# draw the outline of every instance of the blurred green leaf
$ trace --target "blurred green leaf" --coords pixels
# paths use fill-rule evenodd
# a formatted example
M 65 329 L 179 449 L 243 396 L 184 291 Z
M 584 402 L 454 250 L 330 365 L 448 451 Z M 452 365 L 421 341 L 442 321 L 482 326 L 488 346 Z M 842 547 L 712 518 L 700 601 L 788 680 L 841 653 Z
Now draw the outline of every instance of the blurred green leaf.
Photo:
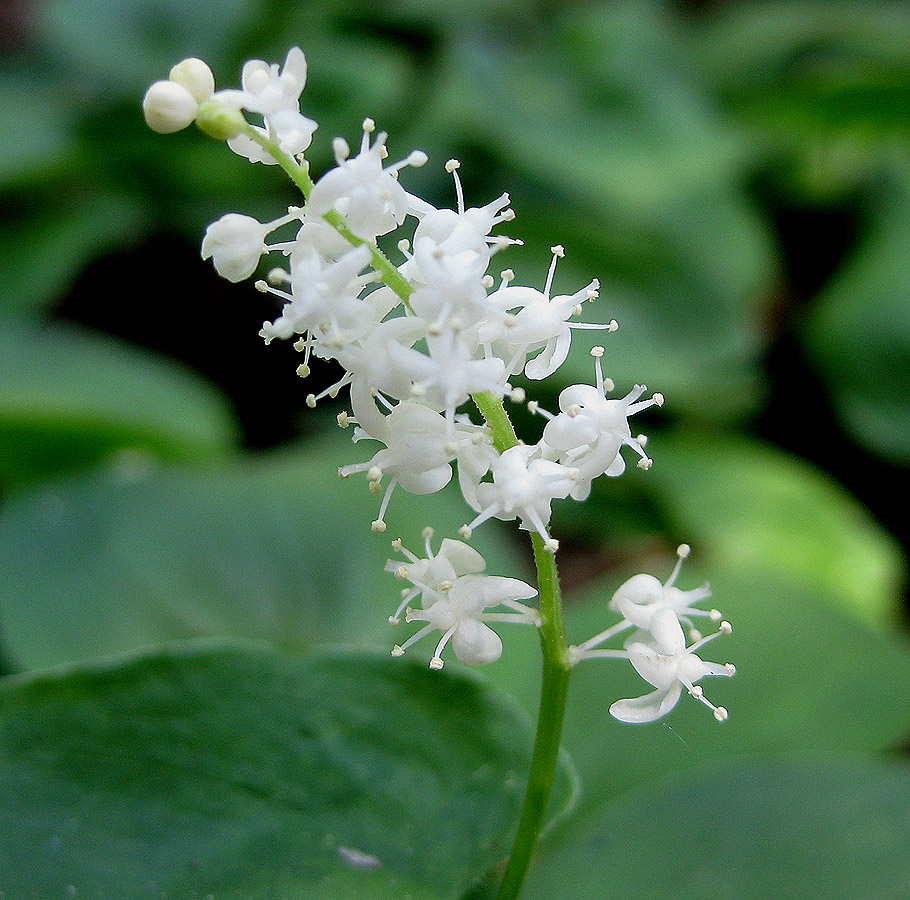
M 49 54 L 76 78 L 84 100 L 96 100 L 100 96 L 141 98 L 150 83 L 167 77 L 171 67 L 184 58 L 192 56 L 202 58 L 217 71 L 227 61 L 233 61 L 233 47 L 259 6 L 255 0 L 223 0 L 216 4 L 201 4 L 179 0 L 53 0 L 42 8 L 39 26 Z
M 506 44 L 498 37 L 460 41 L 451 48 L 446 85 L 429 126 L 463 133 L 461 140 L 479 144 L 519 181 L 512 195 L 517 216 L 507 231 L 526 241 L 521 260 L 506 260 L 523 279 L 529 259 L 545 269 L 549 248 L 557 239 L 568 251 L 557 278 L 558 292 L 573 292 L 596 276 L 602 281 L 601 301 L 585 308 L 584 321 L 619 320 L 625 338 L 608 339 L 596 331 L 577 335 L 578 350 L 559 374 L 562 383 L 590 377 L 591 366 L 583 351 L 596 343 L 608 343 L 608 373 L 621 384 L 641 381 L 643 371 L 683 409 L 697 417 L 743 415 L 758 400 L 756 359 L 763 340 L 757 321 L 776 267 L 768 232 L 748 204 L 739 183 L 753 161 L 754 149 L 730 128 L 678 50 L 671 19 L 655 5 L 622 3 L 578 10 L 530 48 L 516 40 Z
M 824 93 L 857 83 L 873 85 L 890 76 L 910 75 L 910 14 L 904 5 L 892 3 L 875 4 L 837 0 L 811 0 L 807 2 L 757 2 L 736 4 L 703 21 L 702 27 L 696 31 L 695 59 L 717 87 L 730 98 L 741 102 L 770 100 L 769 95 L 788 96 L 795 103 L 824 99 Z M 901 126 L 901 108 L 871 106 L 852 106 L 830 112 L 853 113 L 865 118 L 871 113 L 881 117 L 881 124 L 893 128 Z
M 139 201 L 125 194 L 114 194 L 101 189 L 80 197 L 66 198 L 4 223 L 0 230 L 0 305 L 5 315 L 33 316 L 58 302 L 85 265 L 100 253 L 137 237 L 146 222 L 146 215 Z
M 125 450 L 172 460 L 201 460 L 226 453 L 236 441 L 235 425 L 222 398 L 202 380 L 174 364 L 120 343 L 64 327 L 37 329 L 8 325 L 0 327 L 0 479 L 12 485 L 91 467 Z
M 910 891 L 905 851 L 910 842 L 910 770 L 906 766 L 875 764 L 834 757 L 736 763 L 667 780 L 599 808 L 558 835 L 530 874 L 527 896 L 567 900 L 633 899 L 676 900 L 682 895 L 708 900 L 833 900 L 866 900 L 871 897 L 899 899 Z
M 710 560 L 712 568 L 727 571 L 742 569 L 775 572 L 792 583 L 824 594 L 869 624 L 891 624 L 897 619 L 901 586 L 906 575 L 899 546 L 853 497 L 833 481 L 803 461 L 755 441 L 723 433 L 679 432 L 675 436 L 663 435 L 654 444 L 655 465 L 643 480 L 678 532 Z
M 774 164 L 773 175 L 801 194 L 816 198 L 849 191 L 897 153 L 907 160 L 907 123 L 910 112 L 910 11 L 899 3 L 825 2 L 742 3 L 729 6 L 695 33 L 693 58 L 746 124 L 763 132 L 765 146 L 785 149 L 792 165 Z
M 328 654 L 304 660 L 287 659 L 262 649 L 214 645 L 176 646 L 146 655 L 6 680 L 0 691 L 0 789 L 4 813 L 0 826 L 0 861 L 5 896 L 21 898 L 77 896 L 267 898 L 456 898 L 507 854 L 519 811 L 531 745 L 530 722 L 514 702 L 474 679 L 369 652 Z M 570 781 L 562 771 L 561 801 L 569 802 Z
M 0 188 L 25 183 L 32 177 L 51 168 L 70 152 L 74 143 L 71 131 L 72 110 L 66 105 L 62 88 L 49 88 L 39 73 L 26 68 L 13 73 L 0 71 Z
M 391 650 L 409 626 L 390 627 L 388 617 L 398 604 L 400 584 L 384 571 L 391 539 L 400 536 L 413 551 L 422 550 L 421 528 L 432 522 L 442 536 L 454 534 L 470 512 L 456 489 L 426 497 L 396 496 L 389 507 L 387 535 L 379 536 L 369 530 L 380 500 L 366 490 L 366 478 L 339 483 L 336 468 L 353 459 L 369 459 L 368 445 L 333 440 L 309 445 L 306 450 L 205 471 L 161 471 L 123 466 L 10 499 L 0 513 L 0 623 L 11 658 L 30 669 L 121 651 L 164 640 L 213 635 L 265 640 L 280 648 L 297 650 L 316 642 L 379 643 Z M 480 531 L 474 543 L 488 559 L 490 574 L 525 575 L 503 533 L 492 527 Z
M 910 296 L 908 254 L 910 243 L 910 168 L 900 182 L 891 185 L 892 193 L 875 204 L 874 221 L 858 248 L 824 288 L 801 333 L 815 365 L 825 379 L 841 422 L 857 443 L 874 453 L 899 464 L 910 463 Z
M 738 673 L 731 679 L 705 679 L 705 695 L 731 712 L 729 720 L 719 725 L 704 707 L 685 695 L 668 719 L 649 725 L 627 725 L 614 720 L 607 711 L 614 700 L 640 696 L 652 689 L 623 660 L 593 660 L 581 662 L 573 673 L 563 743 L 579 770 L 584 790 L 580 805 L 583 811 L 664 775 L 746 755 L 801 751 L 871 755 L 898 746 L 910 732 L 910 712 L 905 701 L 910 692 L 910 655 L 906 641 L 870 629 L 837 610 L 830 598 L 774 571 L 772 557 L 765 568 L 712 568 L 712 601 L 733 625 L 733 634 L 711 644 L 701 654 L 706 660 L 735 663 Z M 606 605 L 621 582 L 636 572 L 626 570 L 598 583 L 570 602 L 566 615 L 569 641 L 578 644 L 617 621 Z M 509 656 L 509 664 L 490 673 L 500 685 L 520 698 L 530 710 L 535 707 L 540 654 L 529 636 L 523 634 Z M 692 562 L 687 562 L 678 584 L 685 590 L 704 581 Z M 637 568 L 666 579 L 673 562 L 668 558 Z

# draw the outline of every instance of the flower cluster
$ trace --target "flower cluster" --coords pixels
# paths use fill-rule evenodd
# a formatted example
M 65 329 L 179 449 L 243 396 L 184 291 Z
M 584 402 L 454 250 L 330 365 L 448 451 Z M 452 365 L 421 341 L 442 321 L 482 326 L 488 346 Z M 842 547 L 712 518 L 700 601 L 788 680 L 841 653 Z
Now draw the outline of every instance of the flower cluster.
M 350 408 L 337 418 L 341 427 L 353 426 L 353 441 L 374 441 L 380 448 L 338 471 L 342 478 L 365 473 L 370 491 L 383 494 L 372 529 L 384 533 L 386 511 L 395 487 L 420 495 L 440 491 L 456 474 L 462 495 L 475 514 L 459 531 L 460 541 L 444 539 L 438 553 L 419 559 L 396 544 L 410 562 L 389 569 L 412 585 L 393 619 L 427 623 L 394 651 L 397 655 L 435 629 L 442 634 L 430 667 L 442 667 L 441 653 L 450 642 L 459 660 L 476 665 L 498 658 L 502 645 L 488 622 L 538 623 L 537 613 L 522 603 L 538 592 L 520 580 L 483 575 L 484 560 L 464 542 L 488 519 L 515 520 L 551 553 L 559 548 L 549 529 L 553 500 L 587 498 L 594 479 L 624 472 L 623 446 L 637 455 L 640 469 L 650 466 L 643 435 L 633 437 L 628 419 L 636 413 L 664 401 L 659 393 L 646 398 L 644 384 L 615 399 L 601 365 L 602 347 L 594 347 L 594 384 L 575 384 L 561 391 L 558 412 L 547 412 L 532 400 L 527 406 L 546 420 L 536 444 L 503 440 L 488 420 L 477 425 L 463 408 L 472 398 L 479 410 L 527 399 L 509 380 L 521 375 L 533 381 L 549 377 L 566 361 L 575 329 L 616 330 L 616 323 L 579 322 L 584 304 L 599 297 L 596 279 L 567 295 L 554 294 L 552 281 L 564 248 L 555 245 L 543 290 L 517 284 L 512 270 L 489 274 L 495 254 L 518 241 L 492 232 L 515 217 L 506 193 L 479 207 L 466 207 L 456 159 L 444 164 L 454 181 L 455 209 L 441 209 L 408 192 L 398 179 L 404 168 L 424 166 L 428 156 L 418 150 L 388 165 L 387 135 L 366 118 L 356 154 L 341 137 L 332 142 L 336 165 L 313 184 L 304 156 L 317 124 L 300 112 L 300 97 L 307 78 L 303 51 L 293 47 L 281 67 L 253 59 L 243 66 L 242 89 L 216 91 L 212 73 L 201 60 L 186 60 L 150 88 L 143 103 L 149 126 L 166 133 L 193 123 L 253 162 L 281 165 L 301 189 L 305 202 L 269 222 L 232 212 L 208 226 L 201 253 L 230 282 L 249 278 L 272 253 L 280 260 L 255 287 L 277 299 L 277 315 L 259 331 L 265 342 L 291 339 L 303 358 L 297 374 L 308 376 L 311 357 L 335 361 L 344 373 L 329 389 L 306 396 L 309 407 L 347 388 Z M 695 694 L 691 682 L 705 674 L 724 674 L 694 667 L 694 647 L 684 648 L 676 606 L 661 599 L 653 616 L 646 616 L 648 590 L 627 583 L 619 609 L 626 627 L 640 628 L 623 653 L 658 689 L 661 698 L 614 704 L 614 715 L 640 721 L 675 704 L 678 682 Z M 414 236 L 397 241 L 400 259 L 393 263 L 376 243 L 408 220 Z M 576 649 L 578 659 L 609 653 L 597 649 L 607 633 Z
M 620 721 L 638 723 L 654 721 L 667 713 L 677 704 L 684 688 L 693 697 L 711 709 L 719 722 L 728 718 L 727 710 L 710 702 L 696 682 L 707 676 L 730 676 L 736 673 L 733 664 L 722 665 L 701 660 L 695 652 L 715 637 L 733 632 L 730 623 L 722 620 L 719 610 L 704 611 L 693 606 L 711 596 L 708 584 L 685 592 L 675 586 L 684 559 L 688 557 L 691 548 L 684 544 L 677 549 L 677 562 L 668 580 L 662 584 L 655 577 L 645 574 L 634 575 L 619 587 L 608 607 L 623 617 L 619 622 L 580 645 L 569 648 L 574 662 L 592 658 L 617 658 L 629 660 L 641 677 L 651 684 L 656 690 L 639 698 L 615 701 L 609 712 Z M 706 617 L 720 625 L 718 631 L 703 638 L 692 623 L 692 617 Z M 599 649 L 609 639 L 631 628 L 636 629 L 625 642 L 623 650 Z M 691 644 L 687 646 L 682 625 L 688 626 Z

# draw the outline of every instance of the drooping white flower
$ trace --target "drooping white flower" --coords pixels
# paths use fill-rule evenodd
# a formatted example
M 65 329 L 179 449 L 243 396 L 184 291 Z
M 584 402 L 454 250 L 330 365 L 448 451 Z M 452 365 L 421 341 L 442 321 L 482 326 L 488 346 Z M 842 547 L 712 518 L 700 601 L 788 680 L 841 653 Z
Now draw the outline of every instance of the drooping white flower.
M 550 537 L 547 528 L 551 514 L 552 500 L 566 498 L 574 487 L 576 472 L 570 468 L 549 460 L 540 458 L 538 446 L 518 445 L 506 450 L 491 463 L 492 482 L 481 482 L 472 496 L 466 495 L 466 500 L 480 513 L 473 521 L 461 528 L 461 536 L 467 538 L 478 525 L 492 517 L 509 520 L 519 517 L 521 529 L 537 532 L 543 539 L 548 550 L 555 551 L 559 543 Z
M 382 501 L 377 519 L 373 524 L 374 530 L 384 530 L 384 516 L 393 491 L 398 484 L 410 493 L 429 494 L 443 489 L 452 477 L 451 461 L 475 450 L 477 438 L 482 442 L 486 437 L 481 427 L 465 423 L 456 423 L 452 432 L 443 416 L 426 406 L 412 400 L 401 401 L 386 415 L 381 413 L 371 397 L 366 396 L 362 384 L 352 391 L 351 400 L 357 423 L 354 440 L 367 439 L 378 440 L 387 445 L 366 462 L 346 466 L 339 469 L 339 476 L 346 477 L 359 472 L 367 472 L 372 488 L 378 492 L 381 479 L 386 475 L 392 476 Z
M 285 338 L 318 328 L 327 333 L 341 330 L 340 321 L 345 312 L 356 319 L 363 303 L 358 296 L 363 287 L 376 278 L 372 272 L 361 274 L 371 260 L 370 250 L 363 245 L 350 249 L 345 255 L 328 264 L 314 254 L 309 259 L 311 270 L 302 273 L 296 268 L 291 275 L 291 293 L 283 292 L 273 288 L 267 290 L 286 299 L 281 315 L 273 322 L 264 323 L 261 335 L 267 343 L 276 338 Z M 363 308 L 367 315 L 372 315 L 370 310 Z
M 399 578 L 412 581 L 419 593 L 406 592 L 406 596 L 421 596 L 422 609 L 407 608 L 406 621 L 428 623 L 403 643 L 394 647 L 391 655 L 400 656 L 412 645 L 434 631 L 441 632 L 441 637 L 429 665 L 433 669 L 443 668 L 442 652 L 450 641 L 457 658 L 466 665 L 482 665 L 495 661 L 502 653 L 502 642 L 497 634 L 486 622 L 508 622 L 539 625 L 539 616 L 536 610 L 518 601 L 536 597 L 537 590 L 518 579 L 478 574 L 482 557 L 472 555 L 462 542 L 451 542 L 441 564 L 429 559 L 393 569 Z M 508 611 L 486 611 L 501 605 Z M 457 574 L 465 566 L 476 571 Z M 454 580 L 447 576 L 455 574 Z
M 625 463 L 620 453 L 621 446 L 630 446 L 641 458 L 638 464 L 640 468 L 650 468 L 651 462 L 643 447 L 643 439 L 632 437 L 628 418 L 641 410 L 663 403 L 663 396 L 657 393 L 647 400 L 639 400 L 646 390 L 645 385 L 637 385 L 623 398 L 610 399 L 605 394 L 614 387 L 612 381 L 604 379 L 600 361 L 603 351 L 603 347 L 595 347 L 592 351 L 595 361 L 596 385 L 572 385 L 561 392 L 559 399 L 560 414 L 550 419 L 544 429 L 543 443 L 554 451 L 559 460 L 578 469 L 579 477 L 572 493 L 573 499 L 584 500 L 589 495 L 592 480 L 602 474 L 618 477 L 625 469 Z
M 514 219 L 514 212 L 508 208 L 509 196 L 505 193 L 484 207 L 465 209 L 462 186 L 457 173 L 460 163 L 456 160 L 448 160 L 445 169 L 454 176 L 458 210 L 437 209 L 428 205 L 420 210 L 420 219 L 413 237 L 413 256 L 406 268 L 407 274 L 416 281 L 438 289 L 471 287 L 484 276 L 492 253 L 497 249 L 516 242 L 508 238 L 489 236 L 494 225 Z
M 425 354 L 413 349 L 401 354 L 400 361 L 413 383 L 411 393 L 425 403 L 444 412 L 451 431 L 454 424 L 456 410 L 469 399 L 470 395 L 486 391 L 503 394 L 504 368 L 502 361 L 496 358 L 484 359 L 473 359 L 470 346 L 463 333 L 450 331 L 440 334 L 427 334 L 426 342 L 429 353 Z
M 397 179 L 398 172 L 405 166 L 422 166 L 428 159 L 423 151 L 413 151 L 405 160 L 383 169 L 383 160 L 388 156 L 385 143 L 387 135 L 382 131 L 370 147 L 369 138 L 376 125 L 370 118 L 363 122 L 363 136 L 360 154 L 349 159 L 349 147 L 341 137 L 333 142 L 337 165 L 318 180 L 310 195 L 308 208 L 311 215 L 322 216 L 333 210 L 344 216 L 347 227 L 358 237 L 369 242 L 399 226 L 411 208 L 409 196 Z
M 684 689 L 694 698 L 711 709 L 717 721 L 724 721 L 728 716 L 727 709 L 712 704 L 704 695 L 703 688 L 695 683 L 706 676 L 732 676 L 736 670 L 732 664 L 720 664 L 702 661 L 695 652 L 718 635 L 731 633 L 732 629 L 728 622 L 721 622 L 719 631 L 686 646 L 684 634 L 674 611 L 670 609 L 663 609 L 654 614 L 646 640 L 628 642 L 626 649 L 628 658 L 641 677 L 655 687 L 655 691 L 641 697 L 616 701 L 610 706 L 610 714 L 621 721 L 632 723 L 642 723 L 656 720 L 674 708 Z M 611 651 L 590 651 L 589 656 Z
M 304 54 L 298 46 L 290 49 L 282 67 L 256 59 L 247 61 L 243 68 L 241 81 L 243 90 L 219 91 L 213 98 L 232 109 L 243 109 L 263 116 L 263 127 L 253 126 L 261 135 L 277 142 L 283 151 L 292 156 L 305 152 L 310 143 L 318 123 L 300 114 L 299 99 L 306 82 L 307 67 Z M 239 135 L 228 140 L 228 146 L 235 152 L 255 162 L 277 165 L 277 160 L 248 135 Z
M 266 237 L 277 228 L 300 217 L 300 210 L 294 209 L 288 215 L 268 223 L 261 223 L 252 216 L 234 213 L 228 213 L 207 227 L 201 248 L 202 259 L 212 258 L 214 266 L 221 276 L 232 282 L 238 282 L 252 275 L 258 265 L 262 255 L 270 250 L 265 241 Z
M 420 558 L 403 546 L 402 541 L 398 539 L 392 543 L 393 550 L 401 553 L 409 560 L 405 563 L 390 559 L 386 565 L 386 571 L 393 573 L 399 579 L 411 582 L 412 587 L 402 590 L 402 600 L 395 614 L 390 617 L 390 624 L 399 624 L 401 612 L 418 598 L 422 607 L 429 606 L 447 592 L 459 576 L 483 572 L 486 567 L 486 561 L 478 551 L 461 541 L 444 538 L 437 553 L 433 553 L 430 542 L 434 534 L 433 528 L 424 528 L 423 533 L 426 557 Z M 420 599 L 427 590 L 432 596 L 426 601 Z

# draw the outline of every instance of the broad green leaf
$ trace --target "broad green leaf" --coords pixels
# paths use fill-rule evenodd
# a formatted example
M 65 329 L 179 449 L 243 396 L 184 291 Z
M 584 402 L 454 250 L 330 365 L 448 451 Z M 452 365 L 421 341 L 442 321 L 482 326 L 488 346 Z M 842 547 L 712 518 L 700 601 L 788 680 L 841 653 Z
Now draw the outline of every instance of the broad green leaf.
M 65 327 L 40 329 L 8 326 L 0 328 L 0 477 L 6 483 L 19 483 L 91 467 L 125 450 L 172 460 L 199 460 L 226 453 L 236 439 L 235 425 L 224 402 L 208 384 L 172 363 L 114 341 Z
M 514 702 L 474 678 L 430 671 L 420 664 L 371 652 L 329 654 L 294 660 L 257 647 L 191 643 L 127 658 L 6 680 L 0 691 L 0 859 L 4 896 L 24 900 L 65 896 L 241 900 L 336 900 L 340 897 L 453 900 L 506 856 L 519 814 L 531 744 L 530 722 Z M 560 788 L 563 802 L 569 801 L 568 780 Z
M 720 725 L 702 705 L 684 695 L 675 710 L 661 722 L 628 726 L 610 717 L 608 709 L 613 700 L 640 696 L 653 689 L 623 660 L 587 660 L 579 663 L 572 676 L 563 744 L 578 767 L 584 789 L 582 810 L 668 773 L 750 754 L 808 751 L 872 754 L 901 745 L 910 730 L 910 649 L 906 642 L 861 625 L 854 617 L 841 613 L 830 599 L 771 569 L 711 567 L 712 600 L 702 606 L 715 605 L 732 624 L 734 632 L 711 643 L 699 654 L 706 660 L 737 665 L 735 677 L 704 680 L 705 696 L 728 709 L 730 718 Z M 613 624 L 619 618 L 606 607 L 616 587 L 635 572 L 627 570 L 592 587 L 569 604 L 566 616 L 569 641 L 578 644 Z M 540 654 L 524 634 L 505 665 L 492 673 L 497 682 L 534 709 Z M 678 583 L 685 590 L 705 582 L 694 561 L 687 561 Z M 638 568 L 665 579 L 673 566 L 671 558 Z M 701 627 L 707 634 L 712 626 L 702 621 Z M 619 638 L 606 646 L 622 646 Z
M 390 649 L 415 630 L 404 624 L 392 628 L 387 620 L 398 604 L 401 584 L 384 571 L 392 538 L 403 537 L 406 547 L 422 553 L 421 528 L 434 525 L 440 537 L 454 535 L 470 513 L 456 488 L 423 498 L 400 493 L 391 499 L 385 536 L 370 532 L 381 499 L 367 492 L 365 476 L 338 481 L 337 466 L 373 455 L 367 441 L 354 446 L 339 433 L 340 440 L 318 442 L 299 452 L 244 461 L 213 471 L 130 470 L 122 466 L 11 498 L 0 515 L 0 623 L 11 658 L 30 669 L 115 652 L 163 640 L 212 635 L 265 640 L 281 648 L 298 649 L 316 642 L 379 643 Z M 526 577 L 527 567 L 493 525 L 479 530 L 473 543 L 487 556 L 489 573 Z
M 744 761 L 669 779 L 613 803 L 604 804 L 560 834 L 531 873 L 526 896 L 568 900 L 640 900 L 678 900 L 682 895 L 707 900 L 867 900 L 872 897 L 896 899 L 910 895 L 907 850 L 910 843 L 910 770 L 904 765 L 888 765 L 837 757 L 806 759 L 777 759 L 764 762 Z
M 901 586 L 905 576 L 901 553 L 893 540 L 849 493 L 805 462 L 754 441 L 721 433 L 680 433 L 655 440 L 652 451 L 657 461 L 642 483 L 653 490 L 655 501 L 661 504 L 677 532 L 711 558 L 712 568 L 774 571 L 796 585 L 804 583 L 811 591 L 823 592 L 869 623 L 885 624 L 896 620 Z
M 816 367 L 825 380 L 841 422 L 857 442 L 869 450 L 899 465 L 910 463 L 910 305 L 908 247 L 910 243 L 910 167 L 890 197 L 878 200 L 874 223 L 853 255 L 825 286 L 803 328 L 802 336 Z

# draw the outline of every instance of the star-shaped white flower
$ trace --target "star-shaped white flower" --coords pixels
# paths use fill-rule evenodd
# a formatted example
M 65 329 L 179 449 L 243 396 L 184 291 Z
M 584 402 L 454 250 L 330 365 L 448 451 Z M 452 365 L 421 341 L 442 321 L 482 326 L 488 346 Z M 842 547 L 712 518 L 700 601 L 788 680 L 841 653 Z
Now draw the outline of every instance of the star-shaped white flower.
M 376 126 L 370 118 L 363 122 L 363 136 L 360 154 L 349 159 L 349 147 L 343 139 L 337 138 L 333 145 L 338 166 L 321 177 L 311 192 L 308 207 L 311 214 L 321 216 L 334 209 L 344 217 L 348 228 L 360 238 L 368 242 L 400 225 L 411 208 L 410 196 L 398 182 L 397 173 L 405 166 L 422 166 L 428 159 L 423 151 L 413 151 L 405 160 L 384 169 L 383 162 L 387 155 L 385 142 L 387 135 L 382 131 L 371 146 L 368 140 Z
M 216 93 L 214 99 L 233 109 L 243 109 L 263 116 L 263 127 L 253 126 L 262 136 L 276 141 L 285 152 L 292 156 L 303 153 L 309 146 L 318 123 L 300 114 L 299 99 L 306 82 L 307 66 L 304 54 L 298 46 L 289 50 L 283 67 L 256 59 L 246 61 L 242 71 L 242 90 L 227 90 Z M 239 135 L 228 140 L 228 146 L 235 152 L 253 161 L 270 165 L 277 164 L 277 160 L 247 135 Z
M 625 463 L 619 451 L 623 445 L 629 446 L 640 456 L 639 467 L 649 469 L 651 462 L 644 449 L 642 438 L 633 438 L 628 421 L 629 417 L 646 408 L 663 403 L 663 396 L 659 393 L 646 400 L 639 400 L 646 390 L 645 385 L 637 385 L 624 398 L 610 399 L 606 393 L 614 388 L 611 380 L 604 379 L 600 359 L 603 353 L 603 347 L 595 347 L 592 351 L 595 361 L 596 385 L 572 385 L 561 392 L 559 399 L 560 414 L 550 418 L 544 430 L 543 441 L 554 453 L 561 462 L 579 469 L 579 477 L 572 495 L 575 500 L 585 500 L 589 494 L 592 480 L 602 474 L 618 477 L 625 469 Z
M 558 549 L 558 543 L 550 537 L 547 527 L 551 514 L 552 500 L 566 498 L 574 486 L 576 473 L 571 468 L 539 457 L 539 448 L 535 445 L 518 445 L 506 450 L 491 463 L 492 481 L 478 483 L 474 496 L 465 495 L 467 500 L 480 513 L 473 521 L 461 528 L 461 536 L 468 538 L 475 527 L 493 517 L 505 520 L 520 518 L 520 528 L 540 534 L 550 552 Z
M 736 673 L 734 665 L 705 662 L 696 655 L 696 651 L 721 634 L 729 634 L 733 629 L 727 621 L 721 622 L 719 631 L 686 646 L 684 634 L 676 614 L 672 609 L 666 608 L 657 611 L 651 619 L 649 631 L 640 633 L 626 644 L 625 650 L 591 650 L 584 653 L 584 658 L 627 658 L 642 678 L 657 689 L 638 698 L 618 700 L 610 706 L 610 714 L 621 721 L 629 723 L 644 723 L 657 720 L 672 710 L 678 702 L 684 689 L 694 698 L 711 709 L 719 722 L 729 717 L 726 709 L 715 705 L 706 698 L 702 688 L 696 682 L 707 676 L 731 676 Z
M 581 644 L 570 648 L 570 654 L 576 661 L 584 657 L 588 651 L 598 647 L 614 636 L 633 627 L 648 630 L 655 614 L 662 609 L 671 609 L 681 623 L 690 629 L 689 635 L 691 640 L 698 640 L 701 636 L 694 627 L 691 617 L 706 617 L 718 623 L 721 619 L 721 614 L 717 609 L 705 610 L 699 609 L 694 606 L 712 595 L 708 584 L 686 591 L 676 588 L 675 583 L 680 572 L 683 560 L 689 557 L 691 549 L 686 543 L 677 547 L 677 560 L 669 579 L 662 585 L 657 578 L 648 574 L 638 574 L 626 580 L 615 592 L 608 608 L 624 617 L 616 624 Z
M 414 590 L 404 592 L 403 605 L 419 595 L 423 609 L 406 608 L 406 621 L 427 623 L 404 643 L 393 648 L 392 655 L 400 656 L 412 645 L 435 630 L 442 634 L 429 665 L 431 669 L 441 669 L 444 664 L 441 654 L 450 641 L 457 658 L 466 665 L 482 665 L 498 660 L 503 648 L 501 640 L 487 622 L 509 622 L 539 626 L 538 612 L 518 601 L 535 597 L 538 591 L 518 579 L 480 574 L 485 565 L 483 557 L 461 542 L 444 540 L 439 553 L 434 558 L 428 545 L 432 532 L 427 530 L 426 535 L 428 559 L 421 560 L 407 552 L 412 563 L 399 566 L 390 561 L 388 566 L 399 578 L 413 582 Z M 504 606 L 508 611 L 487 612 L 490 607 Z M 396 622 L 401 611 L 401 605 L 391 621 Z M 393 547 L 401 551 L 401 542 L 396 542 Z

